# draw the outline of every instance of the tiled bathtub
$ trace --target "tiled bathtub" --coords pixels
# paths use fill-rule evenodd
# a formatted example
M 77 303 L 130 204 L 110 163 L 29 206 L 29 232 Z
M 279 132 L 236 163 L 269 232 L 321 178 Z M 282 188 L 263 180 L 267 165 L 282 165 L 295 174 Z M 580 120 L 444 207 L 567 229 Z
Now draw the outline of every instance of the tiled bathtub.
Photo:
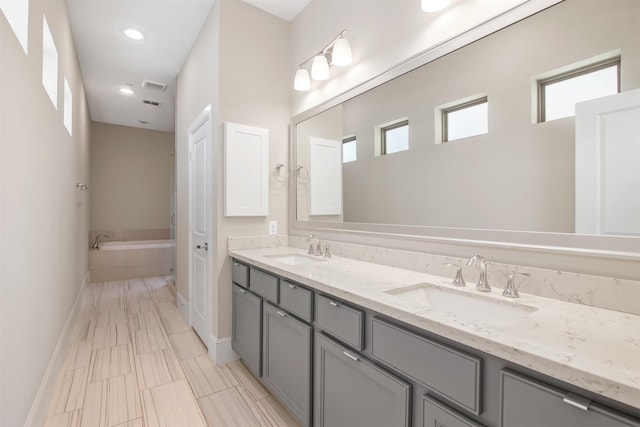
M 91 282 L 98 282 L 156 276 L 171 275 L 174 263 L 175 245 L 175 240 L 143 240 L 141 241 L 118 241 L 101 243 L 99 249 L 89 249 L 89 269 Z

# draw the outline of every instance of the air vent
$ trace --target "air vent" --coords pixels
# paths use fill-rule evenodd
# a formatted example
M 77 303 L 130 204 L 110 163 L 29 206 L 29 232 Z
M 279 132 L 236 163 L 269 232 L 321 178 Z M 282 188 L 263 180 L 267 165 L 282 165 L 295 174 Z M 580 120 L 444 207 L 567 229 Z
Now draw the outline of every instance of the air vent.
M 148 80 L 144 80 L 142 84 L 142 88 L 146 88 L 147 89 L 156 91 L 163 92 L 167 89 L 167 84 L 165 84 Z
M 159 106 L 160 104 L 160 102 L 147 99 L 143 98 L 141 98 L 141 102 L 144 104 L 150 105 L 153 106 Z

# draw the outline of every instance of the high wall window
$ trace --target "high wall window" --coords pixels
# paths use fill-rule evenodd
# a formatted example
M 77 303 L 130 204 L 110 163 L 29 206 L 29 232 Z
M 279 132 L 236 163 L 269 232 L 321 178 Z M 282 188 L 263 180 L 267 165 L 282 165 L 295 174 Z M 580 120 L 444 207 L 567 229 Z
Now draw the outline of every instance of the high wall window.
M 357 160 L 357 149 L 356 151 L 357 143 L 356 136 L 353 136 L 343 139 L 342 150 L 342 163 L 348 163 Z
M 408 120 L 403 120 L 391 124 L 380 127 L 380 131 L 381 155 L 385 155 L 408 150 L 409 148 L 409 124 Z
M 72 135 L 73 131 L 72 129 L 73 125 L 73 98 L 71 90 L 66 77 L 64 79 L 64 90 L 63 121 L 66 128 L 69 134 Z
M 483 97 L 441 109 L 442 121 L 442 142 L 447 142 L 488 133 L 488 97 Z
M 29 0 L 0 0 L 0 9 L 5 16 L 9 24 L 26 54 L 28 54 L 28 30 L 29 8 Z
M 538 94 L 539 102 L 538 121 L 542 122 L 574 116 L 576 103 L 594 99 L 618 93 L 620 89 L 620 56 L 609 60 L 600 62 L 559 74 L 549 78 L 538 80 Z
M 43 15 L 43 42 L 42 83 L 55 109 L 57 109 L 58 79 L 58 53 L 46 19 Z

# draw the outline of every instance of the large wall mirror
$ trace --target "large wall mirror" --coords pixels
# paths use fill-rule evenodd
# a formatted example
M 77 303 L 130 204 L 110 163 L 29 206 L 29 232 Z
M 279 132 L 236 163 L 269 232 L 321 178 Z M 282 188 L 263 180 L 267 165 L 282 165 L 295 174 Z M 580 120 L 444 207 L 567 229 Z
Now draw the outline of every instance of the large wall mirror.
M 583 207 L 576 204 L 576 144 L 575 117 L 551 111 L 554 96 L 562 102 L 571 99 L 571 84 L 581 93 L 587 88 L 598 96 L 599 86 L 614 85 L 614 92 L 630 93 L 637 103 L 640 96 L 640 58 L 640 1 L 565 0 L 372 88 L 356 90 L 340 99 L 295 117 L 293 123 L 293 158 L 295 162 L 295 227 L 373 230 L 376 225 L 423 227 L 447 236 L 447 230 L 494 230 L 535 233 L 600 234 L 598 230 L 576 228 L 576 216 Z M 621 200 L 605 208 L 629 221 L 629 225 L 605 234 L 631 236 L 633 248 L 640 233 L 640 219 L 626 214 L 640 211 L 640 176 L 633 164 L 640 165 L 640 137 L 637 132 L 621 157 L 637 158 L 615 177 L 625 187 Z M 615 82 L 601 83 L 598 76 L 608 74 Z M 638 107 L 628 117 L 640 117 Z M 569 82 L 565 90 L 555 82 Z

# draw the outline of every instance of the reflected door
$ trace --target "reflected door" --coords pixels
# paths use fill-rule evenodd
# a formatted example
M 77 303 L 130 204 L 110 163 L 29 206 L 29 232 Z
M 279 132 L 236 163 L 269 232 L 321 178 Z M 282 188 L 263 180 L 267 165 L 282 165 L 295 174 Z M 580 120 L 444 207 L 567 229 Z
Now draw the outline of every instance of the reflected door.
M 640 89 L 581 103 L 576 105 L 576 233 L 587 234 L 630 235 L 640 236 L 640 156 Z

